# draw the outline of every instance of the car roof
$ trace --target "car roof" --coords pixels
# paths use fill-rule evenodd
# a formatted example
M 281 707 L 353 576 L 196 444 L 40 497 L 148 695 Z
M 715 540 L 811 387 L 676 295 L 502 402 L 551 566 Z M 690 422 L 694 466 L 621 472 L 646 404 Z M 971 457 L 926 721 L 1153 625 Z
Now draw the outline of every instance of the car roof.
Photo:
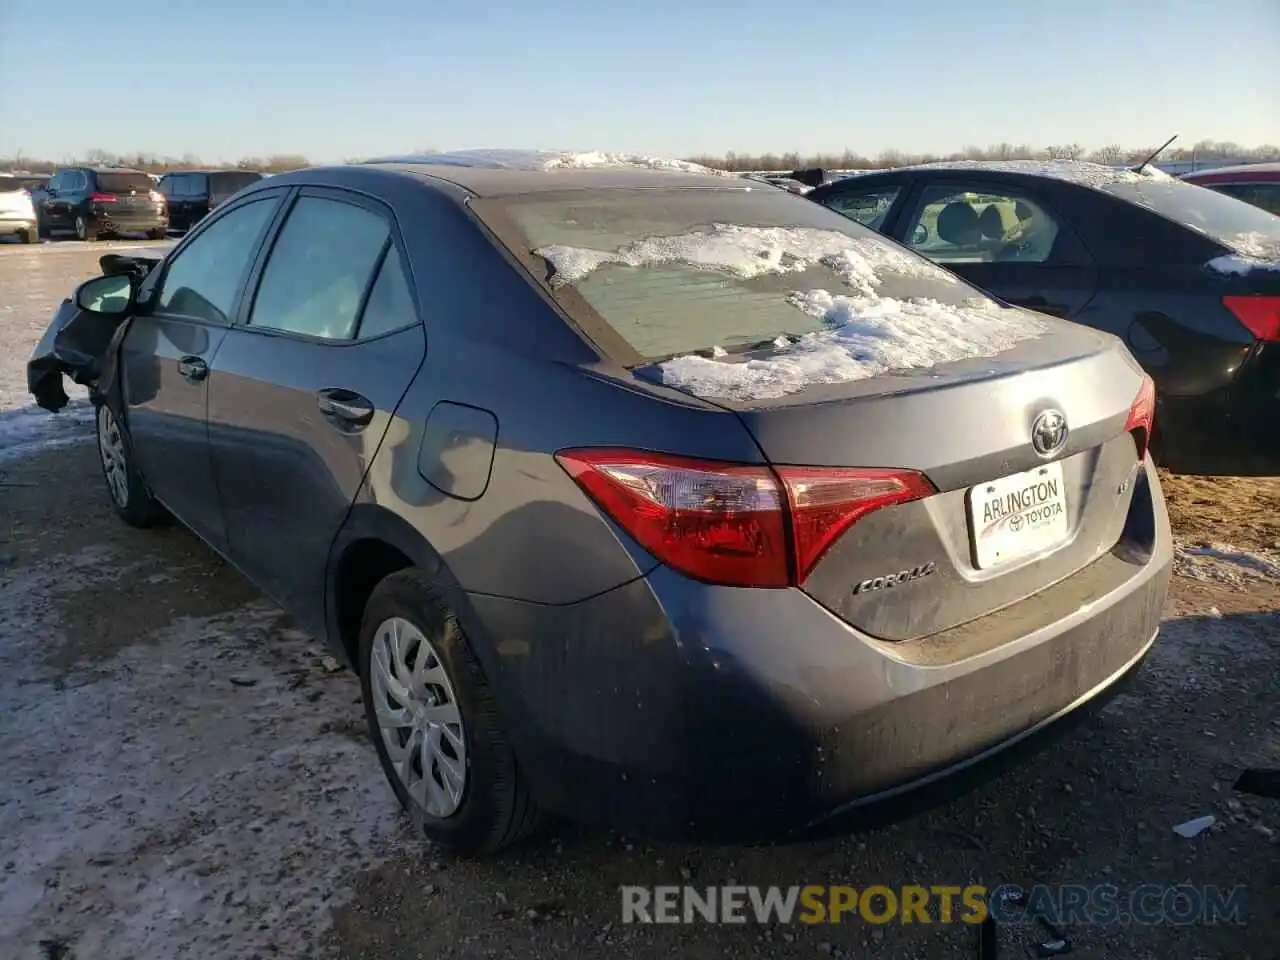
M 1188 180 L 1224 176 L 1247 176 L 1261 173 L 1272 175 L 1280 174 L 1280 161 L 1259 163 L 1243 164 L 1220 167 L 1216 167 L 1195 171 L 1182 175 L 1182 179 Z
M 95 173 L 113 173 L 136 174 L 147 175 L 145 171 L 131 168 L 107 166 L 84 165 L 82 166 L 71 166 L 64 169 L 87 171 Z
M 552 151 L 503 149 L 467 151 L 383 158 L 367 161 L 359 165 L 386 168 L 452 183 L 480 197 L 487 197 L 584 189 L 689 188 L 747 190 L 751 185 L 741 177 L 684 161 L 656 158 L 635 154 L 579 153 Z
M 978 175 L 993 175 L 1018 181 L 1052 180 L 1088 188 L 1097 189 L 1113 184 L 1149 181 L 1170 181 L 1175 179 L 1157 168 L 1147 167 L 1140 173 L 1126 167 L 1114 167 L 1085 161 L 997 160 L 952 160 L 902 166 L 853 176 L 831 183 L 833 184 L 854 182 L 871 178 L 883 178 L 902 173 L 968 173 Z M 830 189 L 831 184 L 824 184 L 824 188 Z

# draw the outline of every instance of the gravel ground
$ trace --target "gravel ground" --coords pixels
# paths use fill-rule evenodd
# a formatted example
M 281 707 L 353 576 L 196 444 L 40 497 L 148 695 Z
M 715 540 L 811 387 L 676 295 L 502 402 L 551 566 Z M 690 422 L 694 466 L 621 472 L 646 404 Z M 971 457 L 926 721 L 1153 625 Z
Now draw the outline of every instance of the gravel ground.
M 457 863 L 425 844 L 403 823 L 365 735 L 356 681 L 197 540 L 178 528 L 144 533 L 125 528 L 110 513 L 82 412 L 61 418 L 51 434 L 46 416 L 11 409 L 22 385 L 12 381 L 56 303 L 106 247 L 56 243 L 29 248 L 0 247 L 0 400 L 0 490 L 0 959 L 73 960 L 288 957 L 402 959 L 425 957 L 972 957 L 971 930 L 952 925 L 626 926 L 619 923 L 621 884 L 986 884 L 1243 885 L 1249 889 L 1248 924 L 1240 926 L 1084 926 L 1067 930 L 1078 957 L 1274 960 L 1280 932 L 1272 913 L 1280 883 L 1280 805 L 1233 795 L 1230 784 L 1243 764 L 1280 765 L 1280 706 L 1275 695 L 1280 634 L 1279 481 L 1166 479 L 1179 537 L 1178 568 L 1161 638 L 1137 682 L 1093 722 L 1017 769 L 942 809 L 873 834 L 782 848 L 704 848 L 646 844 L 600 830 L 561 825 L 499 860 Z M 1192 840 L 1175 835 L 1173 826 L 1207 813 L 1219 822 Z

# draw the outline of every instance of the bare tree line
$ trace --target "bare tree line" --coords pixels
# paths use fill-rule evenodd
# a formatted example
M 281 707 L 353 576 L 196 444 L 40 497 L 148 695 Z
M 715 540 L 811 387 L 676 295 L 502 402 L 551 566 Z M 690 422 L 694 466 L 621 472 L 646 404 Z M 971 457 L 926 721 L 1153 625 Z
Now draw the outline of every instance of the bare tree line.
M 722 156 L 707 155 L 686 158 L 708 166 L 735 171 L 760 170 L 791 170 L 818 167 L 829 169 L 874 169 L 945 160 L 980 160 L 1049 159 L 1086 160 L 1107 164 L 1137 163 L 1149 157 L 1161 144 L 1126 149 L 1116 143 L 1092 150 L 1075 143 L 1036 148 L 1027 144 L 1002 143 L 984 147 L 968 145 L 963 150 L 948 154 L 909 153 L 894 149 L 884 150 L 871 157 L 848 149 L 841 154 L 805 155 L 796 153 L 752 155 L 729 152 Z M 1193 145 L 1184 147 L 1171 146 L 1159 154 L 1162 161 L 1263 160 L 1280 157 L 1280 147 L 1273 145 L 1246 147 L 1236 143 L 1203 140 Z
M 1136 163 L 1152 154 L 1160 144 L 1134 148 L 1111 144 L 1092 150 L 1075 143 L 1036 148 L 1026 144 L 1001 143 L 985 147 L 971 146 L 950 154 L 915 154 L 889 148 L 871 156 L 847 149 L 841 154 L 805 155 L 793 152 L 752 155 L 730 151 L 722 156 L 703 155 L 683 158 L 709 166 L 732 171 L 761 170 L 787 170 L 817 167 L 832 169 L 874 169 L 941 160 L 1080 159 L 1109 164 Z M 272 173 L 312 166 L 309 158 L 295 153 L 244 157 L 232 163 L 209 163 L 189 153 L 179 158 L 151 153 L 113 154 L 104 150 L 94 150 L 58 161 L 27 156 L 20 150 L 13 155 L 0 158 L 0 170 L 17 170 L 42 173 L 73 163 L 124 166 L 156 173 L 172 170 L 228 167 Z M 1237 143 L 1203 140 L 1186 147 L 1170 146 L 1159 155 L 1163 161 L 1262 160 L 1280 157 L 1280 147 L 1270 144 L 1248 148 Z M 431 150 L 416 150 L 412 153 L 427 153 Z

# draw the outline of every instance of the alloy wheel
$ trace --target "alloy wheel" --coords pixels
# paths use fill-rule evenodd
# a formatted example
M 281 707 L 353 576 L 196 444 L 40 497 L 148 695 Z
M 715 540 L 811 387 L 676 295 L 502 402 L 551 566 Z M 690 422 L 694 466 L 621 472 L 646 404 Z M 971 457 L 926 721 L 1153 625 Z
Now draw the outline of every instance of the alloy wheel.
M 384 620 L 374 633 L 370 667 L 371 695 L 380 733 L 388 758 L 406 792 L 427 814 L 442 819 L 453 815 L 462 804 L 467 780 L 467 758 L 465 732 L 454 689 L 438 653 L 420 629 L 406 619 L 397 617 Z
M 129 497 L 129 485 L 126 453 L 123 435 L 119 424 L 111 410 L 106 404 L 99 406 L 97 419 L 99 452 L 102 460 L 105 478 L 114 501 L 121 509 L 127 508 Z

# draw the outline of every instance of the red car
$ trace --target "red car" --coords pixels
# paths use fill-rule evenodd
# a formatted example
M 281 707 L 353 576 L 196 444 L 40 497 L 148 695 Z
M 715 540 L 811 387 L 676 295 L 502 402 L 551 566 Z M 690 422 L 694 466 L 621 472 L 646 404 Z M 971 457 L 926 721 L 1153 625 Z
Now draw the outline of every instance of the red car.
M 1185 181 L 1212 189 L 1240 199 L 1280 216 L 1280 162 L 1270 162 L 1215 168 L 1189 173 L 1182 176 Z

